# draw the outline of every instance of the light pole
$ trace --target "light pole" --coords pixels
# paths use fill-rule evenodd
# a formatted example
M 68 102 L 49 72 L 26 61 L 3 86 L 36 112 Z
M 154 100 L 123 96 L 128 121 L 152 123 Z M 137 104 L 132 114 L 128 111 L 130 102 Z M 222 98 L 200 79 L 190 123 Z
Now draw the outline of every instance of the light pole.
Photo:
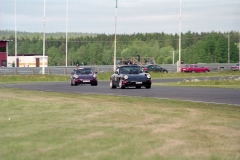
M 68 45 L 67 41 L 68 33 L 67 35 L 68 29 L 68 0 L 67 0 L 66 4 L 67 2 L 66 9 L 66 66 L 67 68 L 67 64 L 68 50 Z
M 17 33 L 16 20 L 16 0 L 15 1 L 15 67 L 17 67 Z
M 117 16 L 117 0 L 116 0 L 116 4 L 115 13 L 115 30 L 114 43 L 114 72 L 116 69 L 116 30 Z
M 179 56 L 178 65 L 177 72 L 180 72 L 181 62 L 181 0 L 180 1 L 180 16 L 179 29 Z
M 240 70 L 240 31 L 239 33 L 239 72 Z
M 228 63 L 230 63 L 230 35 L 228 33 Z
M 42 73 L 44 76 L 45 72 L 45 59 L 44 61 L 45 57 L 45 0 L 44 1 L 44 25 L 43 38 L 43 52 L 42 65 Z
M 172 63 L 174 66 L 174 50 L 173 53 L 172 57 L 173 57 Z

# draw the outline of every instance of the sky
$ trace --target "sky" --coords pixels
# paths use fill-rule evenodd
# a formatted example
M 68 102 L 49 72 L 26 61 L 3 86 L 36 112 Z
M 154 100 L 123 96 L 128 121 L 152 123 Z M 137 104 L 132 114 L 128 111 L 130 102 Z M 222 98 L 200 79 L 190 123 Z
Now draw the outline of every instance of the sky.
M 163 32 L 169 34 L 175 34 L 180 32 L 185 33 L 189 31 L 201 33 L 202 32 L 221 32 L 240 31 L 240 0 L 117 0 L 117 9 L 116 6 L 116 0 L 0 0 L 0 30 L 15 30 L 28 32 L 44 32 L 44 27 L 46 33 L 63 32 L 74 32 L 108 34 L 115 34 L 115 28 L 117 34 L 151 33 L 159 33 Z M 45 9 L 45 28 L 44 25 L 44 7 Z

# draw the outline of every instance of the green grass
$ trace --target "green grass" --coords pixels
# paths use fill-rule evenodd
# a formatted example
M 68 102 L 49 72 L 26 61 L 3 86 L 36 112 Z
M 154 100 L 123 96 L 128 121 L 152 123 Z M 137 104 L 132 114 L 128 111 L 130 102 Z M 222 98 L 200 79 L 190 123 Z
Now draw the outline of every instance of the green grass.
M 186 79 L 183 80 L 183 81 L 167 83 L 155 83 L 152 85 L 163 86 L 180 86 L 187 87 L 185 86 L 202 87 L 207 87 L 222 88 L 226 88 L 239 89 L 240 87 L 240 76 L 231 76 L 233 77 L 224 78 L 220 78 L 217 80 L 210 80 L 207 78 L 203 79 L 205 80 L 200 80 L 196 78 Z
M 155 77 L 156 79 L 159 78 L 184 78 L 201 77 L 212 77 L 217 76 L 215 77 L 222 76 L 240 76 L 240 72 L 236 71 L 222 71 L 220 72 L 216 72 L 200 73 L 178 73 L 172 72 L 166 73 L 168 74 L 154 72 L 150 72 L 151 76 L 154 80 Z
M 69 81 L 69 79 L 70 75 L 63 76 L 53 75 L 0 75 L 0 83 L 24 82 L 29 82 L 29 81 L 33 82 L 50 81 Z M 150 73 L 152 78 L 154 79 L 169 78 L 183 78 L 202 77 L 222 76 L 240 76 L 240 72 L 236 71 L 222 71 L 224 72 L 220 72 L 200 73 L 166 73 L 168 74 L 152 72 Z M 98 73 L 98 80 L 109 80 L 111 75 L 114 73 L 108 72 L 104 72 L 102 73 Z
M 71 76 L 65 76 L 49 75 L 0 75 L 0 83 L 16 83 L 33 82 L 45 82 L 62 81 L 69 81 L 69 77 Z
M 240 107 L 227 105 L 211 104 L 189 102 L 185 102 L 174 100 L 166 100 L 150 98 L 92 95 L 45 92 L 0 88 L 0 95 L 1 99 L 0 108 L 0 159 L 7 160 L 21 160 L 84 159 L 90 160 L 93 159 L 119 160 L 117 159 L 156 160 L 162 159 L 167 160 L 183 159 L 181 160 L 200 160 L 204 159 L 209 160 L 238 160 L 240 157 Z

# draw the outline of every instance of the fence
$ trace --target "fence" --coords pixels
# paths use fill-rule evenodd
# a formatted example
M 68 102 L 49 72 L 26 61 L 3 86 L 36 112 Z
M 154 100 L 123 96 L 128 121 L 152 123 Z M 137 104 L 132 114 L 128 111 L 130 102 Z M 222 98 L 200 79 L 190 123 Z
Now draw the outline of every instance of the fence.
M 42 67 L 0 67 L 0 75 L 35 75 L 42 74 Z M 70 66 L 66 67 L 62 66 L 47 66 L 49 67 L 45 67 L 45 74 L 54 75 L 70 75 L 73 70 L 76 67 L 74 66 Z M 232 65 L 235 65 L 232 63 L 226 64 L 201 64 L 199 65 L 205 66 L 211 68 L 211 72 L 216 72 L 224 70 L 230 70 Z M 113 65 L 96 65 L 92 66 L 82 66 L 85 67 L 89 67 L 99 73 L 106 72 L 113 72 Z M 177 65 L 167 64 L 162 64 L 160 66 L 166 69 L 170 72 L 177 72 Z

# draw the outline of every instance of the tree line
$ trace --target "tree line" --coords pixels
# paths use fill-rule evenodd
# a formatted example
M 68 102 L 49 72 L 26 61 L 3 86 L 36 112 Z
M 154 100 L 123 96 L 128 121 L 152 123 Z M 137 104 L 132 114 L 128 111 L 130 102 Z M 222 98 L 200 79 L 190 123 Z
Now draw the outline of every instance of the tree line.
M 230 63 L 235 63 L 239 61 L 239 32 L 235 32 L 233 31 L 225 33 L 217 32 L 206 32 L 198 33 L 189 31 L 181 34 L 181 60 L 185 63 L 228 63 L 228 50 L 230 55 Z M 123 34 L 117 34 L 116 49 L 117 47 L 116 55 L 118 58 L 131 57 L 137 57 L 138 54 L 142 58 L 147 57 L 153 57 L 157 64 L 172 64 L 173 58 L 175 64 L 178 59 L 179 49 L 179 34 L 167 34 L 163 33 L 145 33 Z M 68 35 L 67 46 L 68 50 L 67 54 L 68 60 L 68 65 L 84 64 L 93 65 L 113 65 L 114 47 L 114 34 L 98 34 L 78 33 L 70 32 Z M 49 66 L 65 66 L 66 50 L 66 39 L 64 31 L 57 33 L 46 33 L 45 44 L 45 53 L 49 56 L 48 63 Z M 43 54 L 43 33 L 17 32 L 17 54 Z M 0 40 L 6 39 L 13 40 L 8 46 L 8 51 L 10 55 L 15 53 L 15 42 L 14 31 L 0 30 Z

